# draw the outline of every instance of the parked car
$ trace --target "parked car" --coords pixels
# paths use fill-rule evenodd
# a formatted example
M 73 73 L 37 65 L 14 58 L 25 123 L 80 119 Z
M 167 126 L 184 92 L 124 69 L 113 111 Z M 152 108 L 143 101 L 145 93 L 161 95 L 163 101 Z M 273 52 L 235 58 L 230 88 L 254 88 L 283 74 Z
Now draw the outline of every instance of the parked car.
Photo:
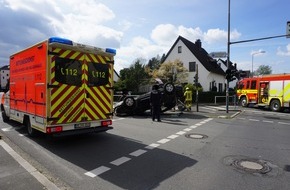
M 119 102 L 115 105 L 114 110 L 115 115 L 140 115 L 145 113 L 146 111 L 151 109 L 150 104 L 150 92 L 137 96 L 126 96 L 123 100 Z M 163 112 L 167 111 L 171 109 L 176 105 L 177 101 L 177 99 L 182 93 L 178 92 L 181 90 L 182 92 L 182 88 L 178 88 L 171 83 L 167 83 L 163 84 L 159 84 L 159 90 L 161 91 L 162 95 L 162 107 L 161 112 Z

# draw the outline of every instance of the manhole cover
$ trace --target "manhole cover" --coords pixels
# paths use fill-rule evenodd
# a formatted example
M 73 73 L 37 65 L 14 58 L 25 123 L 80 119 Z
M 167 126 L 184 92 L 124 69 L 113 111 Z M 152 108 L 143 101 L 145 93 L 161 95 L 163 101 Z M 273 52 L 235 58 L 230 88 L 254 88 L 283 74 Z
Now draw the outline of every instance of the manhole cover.
M 185 137 L 195 139 L 203 139 L 209 137 L 207 135 L 194 133 L 189 133 L 191 134 L 186 134 Z
M 249 173 L 255 175 L 272 176 L 276 176 L 282 173 L 283 171 L 282 169 L 268 161 L 260 159 L 251 158 L 243 156 L 228 156 L 223 159 L 223 163 L 228 166 L 232 167 L 238 171 L 241 172 L 245 173 Z

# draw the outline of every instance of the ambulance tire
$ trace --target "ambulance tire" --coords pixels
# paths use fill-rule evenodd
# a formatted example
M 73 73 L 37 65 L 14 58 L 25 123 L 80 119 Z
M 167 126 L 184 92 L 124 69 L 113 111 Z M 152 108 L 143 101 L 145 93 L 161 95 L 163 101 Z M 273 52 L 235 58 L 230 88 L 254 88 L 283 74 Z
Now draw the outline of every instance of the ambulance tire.
M 4 123 L 10 122 L 9 121 L 10 119 L 6 114 L 4 110 L 2 112 L 2 119 Z
M 31 137 L 33 137 L 37 136 L 37 133 L 38 131 L 31 127 L 31 123 L 29 117 L 25 117 L 24 122 L 24 123 L 27 128 L 28 135 Z
M 281 105 L 279 100 L 272 100 L 270 106 L 271 111 L 277 112 L 281 111 Z

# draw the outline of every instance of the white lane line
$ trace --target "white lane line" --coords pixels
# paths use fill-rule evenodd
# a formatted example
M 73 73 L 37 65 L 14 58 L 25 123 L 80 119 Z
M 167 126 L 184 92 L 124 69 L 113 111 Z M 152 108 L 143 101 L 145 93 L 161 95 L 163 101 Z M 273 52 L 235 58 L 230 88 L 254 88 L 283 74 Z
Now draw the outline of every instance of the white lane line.
M 133 152 L 129 154 L 129 155 L 137 157 L 147 152 L 147 150 L 140 149 L 138 150 Z
M 246 120 L 246 118 L 236 118 L 242 120 Z
M 156 142 L 159 142 L 157 143 L 164 144 L 170 141 L 172 139 L 162 139 Z
M 156 144 L 154 143 L 152 144 L 151 144 L 145 147 L 146 149 L 150 149 L 151 150 L 158 147 L 159 145 L 160 147 L 160 144 Z
M 2 146 L 17 162 L 27 171 L 35 178 L 44 186 L 47 188 L 45 189 L 59 189 L 56 185 L 49 180 L 35 168 L 29 163 L 24 159 L 17 153 L 6 143 L 2 140 L 0 140 L 0 146 Z
M 194 129 L 198 127 L 197 125 L 194 125 L 189 127 L 192 129 Z
M 6 128 L 2 128 L 1 130 L 5 132 L 11 131 L 12 129 L 12 127 L 8 127 Z
M 290 125 L 290 123 L 280 122 L 278 122 L 278 124 L 289 125 Z
M 86 175 L 93 178 L 111 169 L 112 168 L 109 168 L 105 166 L 101 166 L 95 169 L 85 173 L 85 175 Z
M 182 135 L 186 133 L 187 132 L 181 131 L 180 131 L 175 134 L 179 135 Z
M 180 136 L 178 135 L 173 135 L 166 137 L 170 139 L 174 139 Z
M 257 122 L 261 120 L 253 119 L 248 119 L 251 121 L 256 121 Z
M 263 120 L 261 121 L 263 122 L 270 123 L 275 123 L 273 121 Z
M 118 166 L 132 159 L 127 157 L 126 157 L 123 157 L 119 158 L 111 162 L 110 163 L 114 165 Z
M 182 130 L 188 132 L 192 130 L 192 128 L 186 128 Z
M 207 121 L 204 121 L 200 122 L 200 124 L 205 124 L 206 122 Z
M 201 126 L 203 124 L 200 123 L 198 123 L 194 125 L 198 126 Z

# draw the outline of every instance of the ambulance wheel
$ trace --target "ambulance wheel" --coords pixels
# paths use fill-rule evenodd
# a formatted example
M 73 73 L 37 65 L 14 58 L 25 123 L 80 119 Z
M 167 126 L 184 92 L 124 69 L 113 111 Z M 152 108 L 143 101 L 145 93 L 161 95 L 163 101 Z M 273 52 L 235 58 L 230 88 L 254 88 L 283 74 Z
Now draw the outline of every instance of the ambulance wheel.
M 26 117 L 24 122 L 26 127 L 27 127 L 27 131 L 29 136 L 34 137 L 37 135 L 37 130 L 36 130 L 33 128 L 32 128 L 30 120 L 28 117 Z
M 273 100 L 272 102 L 271 100 L 270 108 L 272 111 L 279 112 L 281 109 L 281 105 L 279 100 Z
M 10 119 L 6 114 L 4 110 L 2 112 L 2 118 L 3 122 L 7 123 Z
M 248 105 L 247 98 L 246 97 L 242 97 L 240 101 L 241 106 L 243 107 L 247 107 Z

